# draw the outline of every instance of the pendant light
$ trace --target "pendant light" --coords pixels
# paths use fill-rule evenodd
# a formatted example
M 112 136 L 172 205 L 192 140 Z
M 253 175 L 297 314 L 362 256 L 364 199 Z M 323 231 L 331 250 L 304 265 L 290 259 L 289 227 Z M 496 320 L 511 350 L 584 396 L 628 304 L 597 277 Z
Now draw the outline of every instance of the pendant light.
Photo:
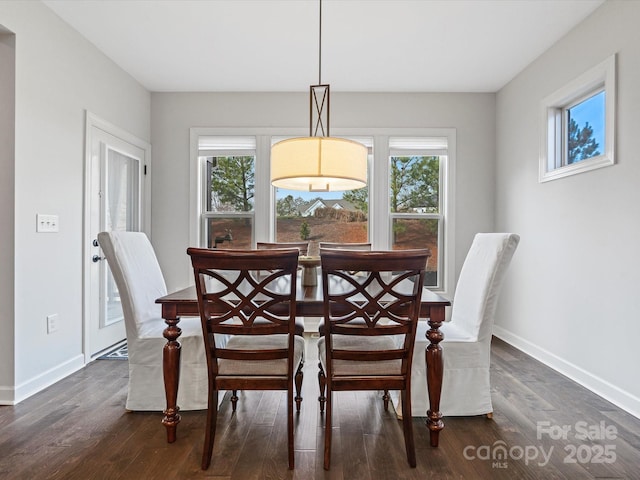
M 322 0 L 319 1 L 319 84 L 310 86 L 310 119 L 309 136 L 288 139 L 275 143 L 271 149 L 271 182 L 273 186 L 284 189 L 322 192 L 351 190 L 365 187 L 367 183 L 367 147 L 357 142 L 340 138 L 331 137 L 329 129 L 330 95 L 330 86 L 322 83 L 321 76 L 322 48 Z

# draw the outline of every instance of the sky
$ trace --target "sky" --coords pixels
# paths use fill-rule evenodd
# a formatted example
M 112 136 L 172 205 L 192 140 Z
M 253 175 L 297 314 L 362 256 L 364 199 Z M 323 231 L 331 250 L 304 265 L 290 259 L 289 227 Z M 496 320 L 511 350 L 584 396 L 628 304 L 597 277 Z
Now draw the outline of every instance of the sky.
M 583 128 L 587 121 L 593 129 L 593 135 L 597 142 L 600 153 L 604 153 L 604 123 L 605 95 L 604 91 L 587 99 L 581 103 L 575 106 L 570 109 L 571 116 L 578 124 L 579 128 Z

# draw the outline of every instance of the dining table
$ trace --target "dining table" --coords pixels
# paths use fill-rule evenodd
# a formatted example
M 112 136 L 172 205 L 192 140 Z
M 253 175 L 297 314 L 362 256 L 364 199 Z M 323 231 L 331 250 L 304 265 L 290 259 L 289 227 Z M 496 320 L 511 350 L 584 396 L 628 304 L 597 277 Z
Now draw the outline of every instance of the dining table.
M 167 326 L 162 335 L 168 340 L 163 349 L 163 374 L 167 404 L 163 414 L 162 424 L 166 427 L 168 443 L 174 443 L 177 437 L 177 427 L 181 419 L 177 402 L 179 382 L 181 347 L 179 340 L 181 333 L 179 325 L 180 317 L 196 317 L 200 316 L 195 286 L 189 286 L 156 299 L 156 303 L 161 305 L 162 316 Z M 438 344 L 443 340 L 443 335 L 439 328 L 445 319 L 445 308 L 451 305 L 450 301 L 425 287 L 422 294 L 420 313 L 420 319 L 428 322 L 430 328 L 425 332 L 428 343 L 425 349 L 426 375 L 429 403 L 430 407 L 426 414 L 426 426 L 429 430 L 431 446 L 438 447 L 439 433 L 445 426 L 440 409 L 440 401 L 443 373 L 443 358 L 442 347 Z M 296 315 L 300 317 L 323 317 L 324 313 L 323 306 L 322 279 L 318 268 L 317 282 L 308 282 L 308 272 L 299 271 L 297 276 L 296 295 Z

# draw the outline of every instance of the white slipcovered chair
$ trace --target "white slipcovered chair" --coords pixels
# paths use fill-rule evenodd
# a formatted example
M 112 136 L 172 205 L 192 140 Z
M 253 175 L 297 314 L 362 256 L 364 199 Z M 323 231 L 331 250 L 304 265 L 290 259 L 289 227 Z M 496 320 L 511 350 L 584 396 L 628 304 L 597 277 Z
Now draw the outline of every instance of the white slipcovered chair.
M 156 299 L 167 294 L 166 284 L 152 246 L 145 233 L 114 231 L 98 233 L 98 241 L 114 276 L 122 304 L 128 348 L 129 379 L 126 409 L 133 411 L 161 411 L 167 408 L 163 377 L 163 348 L 167 341 L 162 335 L 166 325 L 161 316 L 161 306 L 155 303 Z M 177 402 L 181 410 L 198 410 L 207 408 L 208 390 L 208 377 L 200 317 L 181 318 L 179 326 L 183 332 L 178 340 L 182 344 L 181 355 L 180 381 Z
M 500 289 L 508 267 L 519 242 L 519 235 L 507 233 L 479 233 L 475 237 L 461 270 L 452 304 L 451 320 L 442 324 L 441 329 L 445 337 L 440 344 L 443 350 L 444 368 L 440 408 L 443 416 L 469 416 L 486 414 L 490 416 L 493 411 L 490 388 L 490 350 L 494 317 Z M 412 369 L 412 416 L 425 416 L 429 406 L 426 381 L 425 349 L 428 342 L 425 336 L 428 326 L 427 322 L 420 322 L 417 330 Z M 395 391 L 393 397 L 397 415 L 403 416 Z

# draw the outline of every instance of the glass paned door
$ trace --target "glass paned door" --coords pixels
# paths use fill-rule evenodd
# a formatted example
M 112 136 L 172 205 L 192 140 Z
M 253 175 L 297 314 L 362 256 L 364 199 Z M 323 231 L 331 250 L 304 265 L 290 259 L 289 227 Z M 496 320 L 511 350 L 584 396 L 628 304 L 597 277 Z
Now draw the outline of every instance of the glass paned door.
M 94 358 L 102 352 L 126 338 L 126 331 L 120 296 L 108 264 L 97 240 L 98 233 L 105 231 L 141 231 L 145 220 L 142 214 L 143 203 L 144 167 L 147 163 L 148 149 L 137 142 L 130 141 L 126 133 L 96 120 L 99 125 L 90 125 L 88 129 L 88 143 L 90 150 L 87 160 L 87 190 L 85 196 L 88 226 L 87 237 L 88 243 L 86 297 L 86 348 L 89 358 Z
M 103 200 L 101 207 L 103 211 L 104 231 L 140 231 L 140 206 L 139 195 L 140 173 L 140 160 L 106 146 L 106 152 L 104 164 L 103 181 Z M 101 303 L 100 326 L 104 327 L 123 320 L 123 314 L 119 294 L 111 271 L 107 263 L 102 262 L 104 292 L 101 296 Z

